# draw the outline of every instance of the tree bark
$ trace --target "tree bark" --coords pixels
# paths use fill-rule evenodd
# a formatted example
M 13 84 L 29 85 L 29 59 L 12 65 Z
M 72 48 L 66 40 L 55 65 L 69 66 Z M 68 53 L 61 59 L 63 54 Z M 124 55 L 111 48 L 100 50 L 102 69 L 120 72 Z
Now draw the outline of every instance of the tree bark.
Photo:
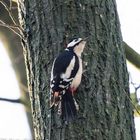
M 35 134 L 35 139 L 48 140 L 46 139 L 55 140 L 111 140 L 135 140 L 135 134 L 132 107 L 129 98 L 129 91 L 128 74 L 126 66 L 126 59 L 124 53 L 119 21 L 116 7 L 116 3 L 114 0 L 110 1 L 108 0 L 104 1 L 100 0 L 63 0 L 19 0 L 19 6 L 20 22 L 25 31 L 25 39 L 23 45 L 25 52 L 25 58 L 28 80 L 28 85 L 30 92 L 31 101 Z M 68 126 L 62 126 L 61 122 L 57 115 L 49 110 L 49 82 L 52 63 L 54 59 L 64 48 L 68 39 L 75 35 L 82 37 L 89 37 L 83 58 L 84 62 L 84 71 L 81 86 L 77 92 L 76 99 L 80 106 L 80 110 L 78 114 L 78 119 L 73 123 Z

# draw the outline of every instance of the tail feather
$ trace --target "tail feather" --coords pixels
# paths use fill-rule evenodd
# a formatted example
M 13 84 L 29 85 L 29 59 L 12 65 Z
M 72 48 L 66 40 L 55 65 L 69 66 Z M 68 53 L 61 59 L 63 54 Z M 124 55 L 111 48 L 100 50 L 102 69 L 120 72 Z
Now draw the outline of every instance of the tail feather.
M 62 103 L 61 105 L 62 109 L 62 120 L 69 122 L 75 119 L 77 115 L 77 111 L 76 108 L 72 94 L 68 89 L 65 94 L 62 96 L 62 101 L 61 99 Z

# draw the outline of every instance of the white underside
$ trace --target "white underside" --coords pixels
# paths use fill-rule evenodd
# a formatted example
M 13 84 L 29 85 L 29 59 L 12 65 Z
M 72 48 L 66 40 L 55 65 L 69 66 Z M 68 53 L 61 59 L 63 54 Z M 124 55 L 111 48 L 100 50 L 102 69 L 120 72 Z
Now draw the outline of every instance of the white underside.
M 80 84 L 81 83 L 82 71 L 82 61 L 80 57 L 78 57 L 79 61 L 79 69 L 77 73 L 72 82 L 71 87 L 72 88 L 77 89 L 77 88 Z

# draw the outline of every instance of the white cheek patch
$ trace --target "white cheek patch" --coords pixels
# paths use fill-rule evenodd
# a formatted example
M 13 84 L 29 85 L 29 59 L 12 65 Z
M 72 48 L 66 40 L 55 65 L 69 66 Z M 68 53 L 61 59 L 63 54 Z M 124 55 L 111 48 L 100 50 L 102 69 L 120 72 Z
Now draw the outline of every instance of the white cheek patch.
M 65 73 L 62 73 L 60 77 L 63 79 L 68 79 L 70 76 L 75 64 L 75 57 L 74 55 L 70 63 L 67 68 Z
M 77 55 L 78 56 L 80 57 L 82 52 L 83 52 L 85 45 L 85 43 L 80 43 L 79 45 L 75 46 L 74 51 Z

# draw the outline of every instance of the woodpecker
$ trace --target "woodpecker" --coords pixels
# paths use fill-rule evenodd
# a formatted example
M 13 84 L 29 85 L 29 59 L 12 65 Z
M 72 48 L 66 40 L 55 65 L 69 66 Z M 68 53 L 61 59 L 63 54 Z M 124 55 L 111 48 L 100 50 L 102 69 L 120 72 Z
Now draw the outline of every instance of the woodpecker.
M 82 72 L 82 62 L 81 55 L 84 49 L 86 42 L 86 41 L 81 38 L 76 38 L 69 42 L 69 43 L 64 51 L 59 55 L 55 59 L 52 66 L 51 75 L 50 85 L 51 103 L 50 108 L 52 108 L 54 107 L 58 109 L 58 113 L 61 117 L 63 121 L 68 122 L 69 122 L 75 119 L 77 115 L 77 111 L 79 110 L 79 107 L 74 97 L 74 94 L 81 82 Z

